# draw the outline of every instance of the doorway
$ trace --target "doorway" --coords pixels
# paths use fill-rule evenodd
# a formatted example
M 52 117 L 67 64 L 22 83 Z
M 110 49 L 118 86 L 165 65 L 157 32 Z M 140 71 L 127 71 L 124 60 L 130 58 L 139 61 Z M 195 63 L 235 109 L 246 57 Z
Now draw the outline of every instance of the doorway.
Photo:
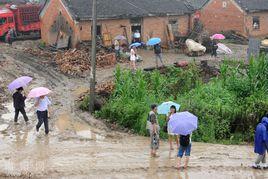
M 142 36 L 141 37 L 142 32 L 142 28 L 141 25 L 142 19 L 140 18 L 132 18 L 131 20 L 130 18 L 131 26 L 132 42 L 141 42 Z

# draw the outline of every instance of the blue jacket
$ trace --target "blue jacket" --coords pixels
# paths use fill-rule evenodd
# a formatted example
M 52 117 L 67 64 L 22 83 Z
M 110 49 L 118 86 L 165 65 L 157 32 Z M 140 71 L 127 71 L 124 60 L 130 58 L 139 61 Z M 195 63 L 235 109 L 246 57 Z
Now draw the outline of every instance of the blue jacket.
M 268 123 L 268 118 L 266 117 L 264 117 L 261 122 L 257 125 L 255 135 L 255 139 L 254 143 L 255 145 L 254 152 L 259 154 L 262 155 L 266 152 L 268 144 L 268 133 L 267 135 L 268 129 L 267 131 Z

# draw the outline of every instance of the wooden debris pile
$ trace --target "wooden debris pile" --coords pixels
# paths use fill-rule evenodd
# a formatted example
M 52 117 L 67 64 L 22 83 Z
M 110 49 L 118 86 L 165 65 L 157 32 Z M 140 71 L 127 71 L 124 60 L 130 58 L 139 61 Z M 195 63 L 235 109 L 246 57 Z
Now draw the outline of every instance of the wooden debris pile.
M 112 81 L 108 81 L 99 85 L 97 85 L 96 90 L 97 94 L 99 94 L 105 92 L 109 94 L 111 94 L 113 91 L 115 87 L 114 82 Z
M 112 81 L 108 81 L 106 82 L 96 86 L 96 92 L 97 96 L 107 98 L 111 95 L 115 87 L 114 82 Z M 77 101 L 83 101 L 86 95 L 88 95 L 90 91 L 88 90 L 87 90 L 78 97 Z
M 59 68 L 62 72 L 66 74 L 78 76 L 82 76 L 86 71 L 90 70 L 90 55 L 88 50 L 84 49 L 73 49 L 63 52 L 58 52 L 56 56 L 55 55 L 55 60 Z M 113 66 L 116 64 L 116 58 L 114 53 L 107 53 L 104 51 L 100 51 L 97 53 L 96 60 L 96 66 L 99 68 L 103 68 Z
M 61 71 L 66 74 L 73 75 L 81 76 L 84 72 L 90 69 L 89 56 L 89 55 L 87 51 L 72 49 L 74 50 L 69 50 L 65 52 L 58 52 L 55 57 L 56 64 L 57 64 L 60 70 Z

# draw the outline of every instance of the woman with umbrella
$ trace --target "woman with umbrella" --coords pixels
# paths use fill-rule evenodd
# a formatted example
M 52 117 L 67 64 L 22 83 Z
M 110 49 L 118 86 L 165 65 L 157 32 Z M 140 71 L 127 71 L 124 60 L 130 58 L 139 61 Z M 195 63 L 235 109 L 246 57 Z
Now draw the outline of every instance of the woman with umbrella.
M 13 105 L 15 109 L 15 115 L 14 120 L 15 124 L 17 124 L 18 118 L 19 113 L 21 113 L 23 116 L 26 123 L 28 122 L 28 118 L 26 114 L 25 107 L 25 102 L 26 98 L 24 94 L 22 94 L 23 90 L 24 90 L 23 87 L 26 87 L 32 80 L 32 78 L 27 76 L 23 76 L 18 78 L 8 85 L 8 87 L 9 91 L 13 91 L 16 90 L 12 97 L 13 97 Z
M 178 135 L 173 133 L 172 132 L 170 128 L 170 127 L 167 126 L 167 130 L 169 138 L 168 136 L 168 138 L 170 146 L 170 150 L 174 150 L 173 146 L 172 142 L 173 144 L 173 136 L 175 136 L 175 140 L 177 145 L 177 149 L 179 146 Z M 177 112 L 176 107 L 177 106 L 173 105 L 170 107 L 170 111 L 167 117 L 167 122 L 170 120 L 171 116 Z
M 36 100 L 35 105 L 37 113 L 38 122 L 36 126 L 36 131 L 39 132 L 39 129 L 44 122 L 45 129 L 45 133 L 48 134 L 49 132 L 48 120 L 49 114 L 49 106 L 51 105 L 51 101 L 49 99 L 46 95 L 50 93 L 51 92 L 49 89 L 42 87 L 37 87 L 39 88 L 32 89 L 29 94 L 28 97 L 31 98 L 35 98 Z
M 191 135 L 193 131 L 197 129 L 198 123 L 198 118 L 194 115 L 190 113 L 187 111 L 184 112 L 176 113 L 171 116 L 169 122 L 168 121 L 168 125 L 170 128 L 171 132 L 176 134 L 180 135 L 179 139 L 180 145 L 177 157 L 178 157 L 178 169 L 180 169 L 181 165 L 181 161 L 184 154 L 186 158 L 185 161 L 184 168 L 186 168 L 188 167 L 189 159 L 191 152 L 191 146 L 192 148 L 191 139 Z
M 16 90 L 16 91 L 13 95 L 13 103 L 15 110 L 15 115 L 14 120 L 15 124 L 18 124 L 18 117 L 20 112 L 23 116 L 26 123 L 27 124 L 29 120 L 26 114 L 25 107 L 25 103 L 26 97 L 23 93 L 22 95 L 23 89 L 22 87 L 21 87 Z

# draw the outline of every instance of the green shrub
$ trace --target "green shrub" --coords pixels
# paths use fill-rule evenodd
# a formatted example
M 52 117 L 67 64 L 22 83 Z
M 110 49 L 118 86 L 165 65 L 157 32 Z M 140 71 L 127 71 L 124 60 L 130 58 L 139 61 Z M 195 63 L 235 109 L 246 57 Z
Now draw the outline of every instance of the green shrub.
M 212 79 L 206 84 L 201 82 L 201 78 L 200 68 L 193 63 L 189 65 L 189 69 L 169 68 L 165 74 L 160 74 L 157 70 L 151 73 L 147 73 L 140 71 L 133 73 L 127 70 L 123 70 L 118 67 L 115 73 L 115 89 L 107 104 L 102 109 L 98 114 L 101 118 L 106 118 L 111 122 L 115 122 L 122 126 L 129 128 L 142 135 L 147 134 L 145 129 L 149 106 L 153 103 L 160 103 L 171 100 L 178 102 L 181 106 L 181 111 L 187 110 L 199 117 L 199 126 L 197 131 L 192 136 L 195 141 L 213 142 L 221 141 L 224 143 L 237 143 L 245 141 L 252 141 L 255 127 L 261 116 L 265 114 L 268 110 L 268 59 L 264 55 L 256 59 L 251 59 L 249 64 L 243 64 L 241 61 L 235 62 L 228 60 L 224 61 L 220 67 L 221 74 L 219 77 Z M 160 116 L 159 121 L 161 129 L 165 122 L 165 116 Z M 161 137 L 166 137 L 167 135 L 161 132 Z

